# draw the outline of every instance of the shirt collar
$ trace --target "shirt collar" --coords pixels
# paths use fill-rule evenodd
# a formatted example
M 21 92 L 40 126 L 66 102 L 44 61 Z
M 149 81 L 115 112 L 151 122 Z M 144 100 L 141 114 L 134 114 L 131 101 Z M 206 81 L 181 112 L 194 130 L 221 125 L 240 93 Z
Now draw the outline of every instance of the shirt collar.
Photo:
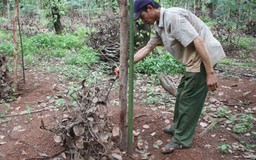
M 159 20 L 158 27 L 163 27 L 164 25 L 164 20 L 163 22 L 164 14 L 165 9 L 164 8 L 160 8 L 160 16 Z

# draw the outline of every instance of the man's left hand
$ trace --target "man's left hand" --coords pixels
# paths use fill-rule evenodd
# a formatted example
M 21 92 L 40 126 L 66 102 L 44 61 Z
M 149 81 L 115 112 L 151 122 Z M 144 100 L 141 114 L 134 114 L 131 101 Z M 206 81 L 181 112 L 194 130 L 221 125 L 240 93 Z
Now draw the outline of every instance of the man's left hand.
M 217 78 L 214 72 L 207 75 L 207 82 L 208 90 L 215 91 L 216 91 L 218 87 Z

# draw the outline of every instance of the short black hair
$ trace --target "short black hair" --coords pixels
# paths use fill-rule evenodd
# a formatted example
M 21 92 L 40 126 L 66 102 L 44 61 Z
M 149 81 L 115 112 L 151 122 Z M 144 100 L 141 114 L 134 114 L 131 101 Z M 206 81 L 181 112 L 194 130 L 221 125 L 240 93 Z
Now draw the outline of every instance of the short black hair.
M 150 5 L 154 8 L 157 9 L 161 7 L 160 4 L 159 4 L 153 0 L 153 1 L 148 4 L 142 8 L 142 12 L 143 11 L 147 12 L 147 6 Z

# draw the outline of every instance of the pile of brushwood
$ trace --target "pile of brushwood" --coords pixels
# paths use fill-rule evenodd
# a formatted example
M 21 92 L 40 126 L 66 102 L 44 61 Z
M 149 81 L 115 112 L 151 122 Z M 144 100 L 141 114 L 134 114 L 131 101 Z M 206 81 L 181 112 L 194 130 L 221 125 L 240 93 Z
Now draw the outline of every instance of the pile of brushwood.
M 12 86 L 11 88 L 12 83 L 11 83 L 7 73 L 8 73 L 7 64 L 7 60 L 5 56 L 4 55 L 0 55 L 0 99 L 4 99 L 9 97 L 12 93 Z
M 55 131 L 54 141 L 64 146 L 66 150 L 65 154 L 69 157 L 74 160 L 88 160 L 86 159 L 95 160 L 116 159 L 120 159 L 122 157 L 121 153 L 116 144 L 120 142 L 121 133 L 119 128 L 109 121 L 109 111 L 107 99 L 109 92 L 112 87 L 114 82 L 109 85 L 101 85 L 106 87 L 100 87 L 96 86 L 90 87 L 85 86 L 83 81 L 82 88 L 78 94 L 77 106 L 72 106 L 70 100 L 66 100 L 67 107 L 68 113 L 64 114 L 62 118 L 58 122 L 56 126 Z
M 120 40 L 119 35 L 120 31 L 119 24 L 120 24 L 119 20 L 118 15 L 112 14 L 104 16 L 101 17 L 101 22 L 98 22 L 94 27 L 98 29 L 96 31 L 91 33 L 90 38 L 88 45 L 99 51 L 99 52 L 98 56 L 104 61 L 111 61 L 111 62 L 115 61 L 115 62 L 119 61 L 120 50 L 120 46 L 119 42 Z M 106 22 L 107 23 L 102 23 L 102 22 Z

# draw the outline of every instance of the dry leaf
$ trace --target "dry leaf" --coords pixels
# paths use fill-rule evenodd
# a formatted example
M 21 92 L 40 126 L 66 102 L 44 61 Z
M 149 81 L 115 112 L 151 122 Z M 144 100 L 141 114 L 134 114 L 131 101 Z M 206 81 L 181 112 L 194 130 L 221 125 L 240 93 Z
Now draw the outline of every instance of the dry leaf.
M 149 135 L 154 136 L 156 135 L 156 132 L 153 132 Z
M 138 130 L 138 132 L 134 130 L 133 129 L 133 134 L 136 138 L 140 133 Z
M 200 126 L 204 128 L 207 126 L 208 126 L 208 124 L 203 122 L 200 122 Z
M 143 125 L 144 130 L 145 129 L 149 129 L 151 127 L 148 125 Z
M 57 144 L 58 143 L 62 142 L 62 137 L 59 135 L 54 135 L 54 140 Z
M 82 125 L 75 125 L 73 128 L 73 130 L 76 136 L 80 136 L 84 134 L 85 130 L 84 126 Z
M 108 142 L 109 137 L 111 136 L 110 133 L 101 133 L 99 137 L 99 139 L 103 142 Z
M 65 152 L 62 152 L 61 155 L 62 158 L 67 159 L 66 154 Z
M 164 124 L 170 124 L 170 121 L 168 120 L 163 121 L 166 123 Z
M 42 157 L 48 157 L 48 155 L 44 153 L 39 152 L 38 154 Z
M 142 140 L 138 140 L 137 146 L 139 149 L 143 149 L 144 143 L 144 141 Z
M 22 155 L 26 155 L 27 154 L 25 150 L 22 150 L 21 153 Z
M 5 136 L 4 135 L 0 135 L 0 139 L 2 140 Z
M 120 128 L 115 126 L 114 126 L 112 130 L 112 135 L 113 137 L 117 137 L 121 135 L 119 135 L 120 131 Z
M 7 143 L 8 142 L 0 142 L 0 145 L 3 145 Z
M 116 160 L 122 160 L 122 156 L 121 155 L 116 153 L 112 153 L 112 157 Z
M 83 138 L 85 138 L 81 136 L 81 137 L 78 138 L 75 142 L 76 147 L 79 149 L 84 149 L 84 143 Z

